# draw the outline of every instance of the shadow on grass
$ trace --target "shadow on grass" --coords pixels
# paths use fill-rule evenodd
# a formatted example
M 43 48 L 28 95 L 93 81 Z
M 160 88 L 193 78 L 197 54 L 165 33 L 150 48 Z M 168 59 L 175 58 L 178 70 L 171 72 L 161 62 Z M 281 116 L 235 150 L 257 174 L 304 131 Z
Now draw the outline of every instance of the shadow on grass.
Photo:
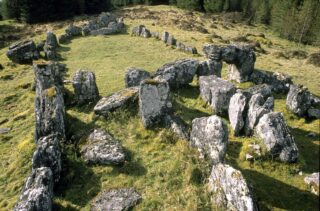
M 257 198 L 261 210 L 270 210 L 271 207 L 276 208 L 287 210 L 317 210 L 319 206 L 319 202 L 317 196 L 307 191 L 303 191 L 299 189 L 294 187 L 255 171 L 249 170 L 241 170 L 244 176 L 249 183 L 253 185 L 254 191 L 259 198 Z

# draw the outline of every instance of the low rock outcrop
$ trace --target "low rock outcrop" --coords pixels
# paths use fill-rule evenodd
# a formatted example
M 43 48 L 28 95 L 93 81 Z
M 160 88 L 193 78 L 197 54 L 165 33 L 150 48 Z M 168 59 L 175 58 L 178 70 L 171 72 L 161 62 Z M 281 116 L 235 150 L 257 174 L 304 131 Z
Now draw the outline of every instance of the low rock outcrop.
M 82 103 L 86 102 L 95 101 L 99 99 L 99 93 L 98 88 L 96 84 L 96 80 L 95 75 L 93 72 L 85 70 L 78 70 L 74 76 L 73 79 L 72 84 L 74 89 L 75 97 L 75 98 L 78 103 Z
M 154 79 L 159 80 L 163 80 L 169 83 L 171 89 L 172 88 L 178 88 L 182 86 L 184 86 L 192 82 L 195 75 L 198 69 L 199 65 L 199 61 L 192 59 L 184 59 L 180 60 L 177 60 L 177 61 L 166 64 L 157 70 L 157 71 L 154 76 Z
M 117 189 L 106 191 L 100 194 L 100 195 L 91 205 L 91 211 L 99 211 L 103 210 L 114 211 L 124 211 L 131 210 L 134 206 L 138 204 L 142 198 L 141 195 L 132 188 L 123 188 L 121 189 Z
M 319 183 L 320 177 L 319 172 L 315 173 L 309 175 L 304 178 L 305 183 L 310 186 L 311 190 L 311 192 L 317 195 L 319 195 Z
M 53 186 L 53 176 L 50 168 L 44 167 L 42 168 L 38 168 L 33 170 L 31 174 L 28 178 L 21 194 L 18 201 L 13 210 L 15 211 L 28 210 L 26 211 L 37 210 L 41 210 L 52 211 L 52 202 L 53 192 L 52 194 Z
M 224 114 L 228 112 L 228 111 L 230 100 L 233 95 L 236 91 L 236 90 L 235 86 L 231 83 L 220 78 L 212 75 L 208 76 L 200 76 L 199 81 L 200 90 L 200 94 L 203 100 L 207 103 L 209 103 L 216 114 Z
M 137 87 L 132 87 L 120 91 L 113 94 L 107 97 L 103 97 L 96 105 L 94 109 L 95 114 L 104 116 L 108 116 L 109 113 L 121 108 L 128 107 L 126 106 L 131 105 L 137 101 L 138 97 L 139 88 Z
M 86 163 L 91 164 L 114 165 L 118 165 L 124 163 L 125 159 L 125 155 L 123 147 L 122 147 L 118 141 L 109 134 L 104 131 L 100 129 L 95 129 L 90 135 L 87 142 L 82 148 L 81 153 Z
M 275 157 L 279 157 L 281 161 L 286 162 L 292 163 L 298 161 L 298 149 L 295 142 L 293 137 L 291 134 L 282 114 L 283 113 L 271 112 L 272 113 L 265 114 L 259 121 L 255 129 L 257 136 L 261 139 L 267 150 L 269 154 Z
M 213 193 L 212 199 L 214 204 L 216 204 L 218 209 L 225 210 L 232 210 L 251 211 L 255 211 L 259 210 L 253 198 L 251 191 L 248 186 L 241 172 L 235 169 L 228 165 L 224 164 L 217 164 L 212 167 L 211 174 L 209 178 L 209 191 Z
M 148 72 L 142 69 L 134 68 L 132 67 L 128 69 L 125 76 L 125 84 L 127 88 L 130 87 L 139 86 L 142 81 L 146 79 L 150 79 L 151 78 L 151 74 Z
M 150 128 L 155 126 L 164 122 L 164 119 L 171 109 L 172 105 L 169 98 L 170 92 L 169 84 L 165 81 L 149 80 L 145 80 L 140 84 L 139 99 L 139 106 L 140 114 L 143 124 L 145 128 Z
M 224 161 L 224 158 L 226 153 L 228 138 L 228 130 L 227 126 L 220 117 L 214 115 L 214 116 L 199 118 L 192 120 L 192 129 L 190 139 L 191 146 L 196 147 L 199 151 L 202 158 L 209 159 L 211 163 L 216 164 Z
M 28 41 L 23 41 L 12 45 L 10 46 L 8 51 L 7 54 L 6 54 L 9 59 L 15 63 L 22 64 L 31 64 L 34 59 L 39 59 L 40 54 L 39 53 L 34 42 L 31 40 L 26 40 Z

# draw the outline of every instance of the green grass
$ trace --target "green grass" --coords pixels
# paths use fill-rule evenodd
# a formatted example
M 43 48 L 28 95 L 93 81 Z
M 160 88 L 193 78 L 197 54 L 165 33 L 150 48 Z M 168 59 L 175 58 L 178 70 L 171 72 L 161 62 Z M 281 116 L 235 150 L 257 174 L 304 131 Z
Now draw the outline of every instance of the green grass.
M 215 210 L 210 204 L 210 196 L 206 190 L 206 179 L 210 170 L 204 162 L 198 159 L 198 153 L 189 147 L 188 143 L 175 137 L 170 131 L 165 129 L 145 130 L 140 122 L 136 107 L 115 113 L 106 119 L 95 117 L 92 112 L 94 104 L 79 107 L 67 108 L 68 137 L 72 137 L 69 144 L 64 145 L 64 170 L 60 184 L 56 187 L 55 210 L 89 210 L 91 201 L 104 189 L 122 187 L 134 187 L 142 194 L 143 200 L 134 210 Z M 319 206 L 318 198 L 312 194 L 303 180 L 305 174 L 319 171 L 319 120 L 308 122 L 289 113 L 285 107 L 285 96 L 276 95 L 275 111 L 283 112 L 295 138 L 300 151 L 299 163 L 289 165 L 266 159 L 262 159 L 252 163 L 243 160 L 247 144 L 256 141 L 254 137 L 240 138 L 234 137 L 230 129 L 228 150 L 226 159 L 228 163 L 241 171 L 253 188 L 255 196 L 263 210 L 317 210 Z M 11 210 L 19 195 L 26 178 L 31 171 L 31 159 L 34 148 L 34 93 L 30 90 L 33 79 L 32 67 L 24 65 L 12 65 L 5 55 L 6 49 L 1 49 L 0 54 L 0 61 L 6 68 L 0 72 L 0 123 L 0 127 L 12 127 L 11 132 L 0 136 L 0 210 Z M 88 69 L 95 72 L 99 90 L 102 97 L 123 89 L 125 72 L 128 67 L 138 67 L 153 72 L 165 63 L 181 58 L 191 57 L 191 55 L 178 51 L 154 39 L 146 39 L 123 34 L 119 35 L 77 38 L 67 45 L 62 45 L 59 52 L 68 69 L 67 79 L 71 79 L 78 69 Z M 260 69 L 283 72 L 293 76 L 294 82 L 307 85 L 314 94 L 320 95 L 318 79 L 320 75 L 318 69 L 311 65 L 304 64 L 302 60 L 293 59 L 289 60 L 274 57 L 273 52 L 297 48 L 296 44 L 281 39 L 261 26 L 252 27 L 236 24 L 228 30 L 217 24 L 218 29 L 211 30 L 227 39 L 250 32 L 252 33 L 263 32 L 273 45 L 262 45 L 270 54 L 261 54 L 257 59 L 256 67 Z M 102 166 L 86 166 L 79 155 L 79 150 L 89 132 L 96 127 L 101 127 L 116 137 L 125 148 L 128 156 L 127 161 L 123 166 L 114 167 Z M 175 112 L 190 126 L 194 118 L 211 115 L 213 111 L 199 98 L 199 89 L 195 82 L 191 86 L 175 91 L 172 95 Z M 196 32 L 186 32 L 178 29 L 172 25 L 160 26 L 155 20 L 141 19 L 126 19 L 129 30 L 135 25 L 144 24 L 153 31 L 169 31 L 179 40 L 197 47 L 199 51 L 207 39 L 207 35 Z M 160 6 L 147 8 L 156 11 L 165 11 L 175 8 Z M 308 53 L 315 52 L 316 48 L 308 46 L 299 46 Z M 312 139 L 305 136 L 310 132 L 315 132 L 318 137 Z M 243 88 L 251 86 L 251 82 L 237 86 Z M 206 27 L 210 24 L 209 18 L 202 21 Z M 35 41 L 43 39 L 42 35 L 34 37 Z M 222 75 L 226 76 L 226 64 Z M 68 90 L 72 91 L 71 85 L 67 85 Z M 303 176 L 298 175 L 299 170 L 303 172 Z M 59 29 L 58 34 L 63 32 Z

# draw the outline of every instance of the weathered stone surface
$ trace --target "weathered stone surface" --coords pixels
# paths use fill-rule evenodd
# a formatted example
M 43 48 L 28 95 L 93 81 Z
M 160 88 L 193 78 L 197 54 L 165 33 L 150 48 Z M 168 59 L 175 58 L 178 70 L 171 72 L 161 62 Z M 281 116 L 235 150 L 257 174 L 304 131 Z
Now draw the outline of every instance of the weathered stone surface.
M 37 141 L 41 137 L 46 136 L 52 134 L 56 134 L 63 139 L 65 138 L 65 126 L 64 122 L 65 112 L 63 95 L 62 90 L 62 81 L 61 72 L 64 71 L 64 67 L 57 63 L 51 63 L 47 64 L 40 64 L 34 65 L 35 78 L 36 82 L 35 114 L 36 118 L 36 127 L 35 136 Z
M 149 30 L 145 27 L 143 27 L 140 34 L 141 37 L 147 38 L 151 37 L 151 35 L 150 30 Z
M 319 195 L 319 183 L 320 177 L 319 172 L 317 172 L 312 174 L 311 174 L 305 177 L 304 180 L 306 184 L 310 186 L 311 190 L 311 192 L 317 195 Z
M 126 87 L 130 87 L 139 86 L 140 84 L 143 80 L 151 78 L 151 74 L 148 72 L 142 69 L 135 68 L 133 67 L 129 67 L 127 71 L 125 77 L 125 83 Z
M 79 103 L 81 103 L 89 101 L 95 101 L 99 99 L 99 92 L 96 84 L 96 80 L 95 75 L 93 72 L 85 70 L 78 70 L 75 75 L 74 75 L 72 84 L 74 89 L 76 101 Z
M 72 24 L 71 24 L 66 28 L 65 33 L 70 37 L 81 36 L 82 34 L 82 29 L 81 27 L 75 26 Z
M 257 206 L 254 201 L 250 190 L 241 172 L 226 164 L 217 164 L 212 167 L 211 174 L 209 178 L 209 191 L 213 193 L 213 203 L 217 205 L 221 210 L 230 210 L 235 211 L 239 210 L 244 211 L 253 211 L 258 210 Z
M 108 116 L 109 113 L 121 108 L 128 107 L 126 106 L 131 105 L 137 101 L 138 97 L 139 88 L 137 87 L 132 87 L 120 91 L 113 94 L 107 97 L 103 97 L 97 104 L 94 108 L 94 110 L 95 114 L 99 115 Z
M 266 84 L 270 85 L 271 89 L 276 92 L 279 93 L 287 93 L 289 90 L 290 85 L 293 84 L 292 79 L 290 76 L 282 73 L 274 72 L 268 72 L 259 70 L 255 70 L 251 75 L 251 77 L 250 81 L 251 81 L 256 84 Z
M 60 141 L 56 135 L 51 135 L 40 138 L 37 142 L 37 148 L 33 155 L 32 164 L 33 169 L 35 169 L 43 167 L 47 167 L 51 169 L 53 176 L 53 178 L 54 182 L 58 182 L 60 178 L 61 166 L 61 153 L 59 143 Z
M 186 52 L 193 54 L 198 54 L 198 52 L 196 48 L 191 46 L 186 46 L 185 49 Z
M 308 109 L 308 117 L 312 119 L 320 119 L 320 109 L 313 108 L 309 108 L 311 109 Z
M 39 52 L 44 50 L 44 48 L 46 41 L 44 40 L 45 41 L 40 41 L 36 46 L 36 47 Z
M 249 88 L 245 90 L 244 89 L 244 93 L 246 93 L 250 95 L 250 97 L 254 95 L 259 93 L 260 94 L 262 95 L 264 99 L 268 99 L 267 98 L 272 96 L 272 93 L 271 86 L 270 86 L 266 84 L 259 84 L 261 85 L 256 85 Z
M 169 35 L 169 33 L 167 32 L 163 32 L 161 39 L 164 43 L 167 43 Z
M 222 52 L 222 47 L 220 46 L 208 44 L 205 44 L 203 48 L 203 50 L 207 58 L 213 60 L 217 61 L 221 61 L 222 60 L 221 56 Z
M 38 168 L 33 170 L 31 175 L 27 179 L 25 186 L 20 196 L 18 201 L 13 210 L 16 211 L 31 211 L 38 210 L 52 211 L 53 183 L 53 176 L 50 168 L 44 167 L 42 168 Z
M 210 75 L 212 76 L 200 76 L 199 80 L 200 90 L 200 94 L 203 99 L 206 103 L 209 103 L 216 114 L 224 114 L 228 112 L 229 104 L 231 98 L 236 91 L 235 86 L 231 83 L 215 76 Z
M 262 94 L 258 93 L 258 94 L 253 95 L 250 100 L 248 105 L 248 109 L 245 127 L 245 134 L 248 136 L 252 135 L 253 131 L 255 127 L 258 123 L 261 117 L 265 114 L 272 112 L 274 108 L 274 99 L 273 97 L 269 97 L 265 98 Z
M 99 211 L 103 210 L 110 211 L 127 211 L 132 209 L 135 205 L 139 203 L 142 198 L 141 195 L 132 188 L 123 188 L 121 189 L 117 189 L 106 191 L 105 191 L 92 203 L 91 207 L 91 211 Z
M 228 130 L 227 126 L 220 117 L 214 115 L 209 117 L 197 118 L 192 121 L 192 129 L 190 137 L 190 142 L 192 146 L 197 148 L 203 158 L 207 158 L 214 164 L 218 163 L 223 162 L 226 153 L 228 138 Z
M 177 60 L 177 61 L 166 64 L 157 70 L 156 75 L 155 73 L 154 78 L 157 80 L 163 80 L 168 82 L 170 86 L 170 88 L 178 88 L 182 86 L 186 85 L 192 82 L 195 75 L 198 69 L 199 65 L 199 61 L 192 59 L 183 59 L 181 60 Z
M 112 22 L 118 22 L 117 17 L 113 14 L 108 12 L 104 12 L 100 14 L 97 19 L 97 23 L 99 26 L 100 27 L 106 27 Z M 118 20 L 123 22 L 123 19 L 120 19 Z
M 231 97 L 228 112 L 229 116 L 230 124 L 234 131 L 234 135 L 237 136 L 239 136 L 245 125 L 246 110 L 248 98 L 243 94 L 244 93 L 238 92 Z
M 220 61 L 211 60 L 208 60 L 200 62 L 199 68 L 197 74 L 199 76 L 205 76 L 214 75 L 218 77 L 221 77 L 222 66 L 222 62 Z
M 48 33 L 47 31 L 47 36 L 45 45 L 48 45 L 54 47 L 52 48 L 56 48 L 60 45 L 58 45 L 58 41 L 56 36 L 53 32 L 49 31 Z
M 281 161 L 286 162 L 292 163 L 297 161 L 298 157 L 298 149 L 286 123 L 282 114 L 277 112 L 270 112 L 272 113 L 265 114 L 259 121 L 257 125 L 255 130 L 257 135 L 262 141 L 266 147 L 267 150 L 272 156 L 279 157 Z
M 169 98 L 170 94 L 170 90 L 168 82 L 163 81 L 149 80 L 145 80 L 140 84 L 139 99 L 139 108 L 141 117 L 144 127 L 149 128 L 153 127 L 163 122 L 166 115 L 171 111 L 172 105 Z
M 186 125 L 181 118 L 180 118 L 176 116 L 171 115 L 167 115 L 165 118 L 165 124 L 180 138 L 185 140 L 189 140 L 189 136 L 188 130 Z
M 311 106 L 311 99 L 310 94 L 307 88 L 303 87 L 304 86 L 295 85 L 291 84 L 293 85 L 290 85 L 290 89 L 288 95 L 287 94 L 286 106 L 288 110 L 301 117 L 307 116 L 308 110 Z
M 112 136 L 101 129 L 95 129 L 90 135 L 87 142 L 82 148 L 81 153 L 86 163 L 91 164 L 114 165 L 118 165 L 124 163 L 125 159 L 125 155 L 124 150 L 120 143 L 114 138 Z
M 140 36 L 143 29 L 144 28 L 146 27 L 144 25 L 140 25 L 135 27 L 132 29 L 132 35 L 139 36 Z
M 169 35 L 167 39 L 166 44 L 169 45 L 175 46 L 177 41 L 174 37 L 173 35 Z
M 67 34 L 63 34 L 59 36 L 58 39 L 58 40 L 60 44 L 64 44 L 68 42 L 71 38 L 71 36 Z
M 31 62 L 35 59 L 38 59 L 39 57 L 40 56 L 35 44 L 32 40 L 26 40 L 28 41 L 23 41 L 12 45 L 10 46 L 8 51 L 7 54 L 6 54 L 9 59 L 15 63 L 22 64 L 26 64 L 33 63 Z

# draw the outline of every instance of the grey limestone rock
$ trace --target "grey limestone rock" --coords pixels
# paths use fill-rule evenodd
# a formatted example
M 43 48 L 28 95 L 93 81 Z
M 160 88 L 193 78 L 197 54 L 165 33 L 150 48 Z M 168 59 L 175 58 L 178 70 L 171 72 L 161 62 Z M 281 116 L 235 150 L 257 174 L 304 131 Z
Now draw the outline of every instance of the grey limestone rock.
M 307 88 L 303 87 L 304 86 L 294 85 L 292 84 L 290 87 L 289 93 L 288 93 L 286 102 L 286 106 L 288 110 L 301 117 L 307 116 L 308 114 L 308 110 L 311 106 L 312 105 L 312 101 L 310 93 Z
M 230 124 L 234 131 L 234 135 L 237 136 L 239 136 L 245 125 L 245 121 L 247 106 L 247 100 L 248 102 L 247 96 L 240 92 L 238 92 L 231 97 L 228 112 L 229 116 Z
M 311 174 L 305 177 L 304 180 L 306 184 L 310 186 L 311 190 L 311 192 L 317 195 L 319 195 L 319 184 L 320 176 L 319 172 L 317 172 L 312 174 Z
M 164 43 L 167 43 L 169 37 L 169 33 L 167 32 L 163 32 L 161 39 Z
M 82 28 L 74 25 L 72 24 L 71 24 L 66 28 L 65 33 L 70 37 L 74 37 L 83 35 L 82 34 Z
M 199 76 L 205 76 L 214 75 L 218 77 L 221 77 L 222 66 L 222 62 L 221 61 L 211 60 L 210 59 L 205 61 L 200 62 L 199 68 L 197 74 Z
M 31 40 L 28 40 L 13 44 L 10 46 L 8 51 L 7 54 L 6 54 L 9 59 L 15 63 L 22 64 L 30 64 L 35 59 L 39 59 L 40 54 L 39 53 L 34 42 Z
M 142 69 L 131 67 L 126 71 L 125 79 L 125 83 L 126 87 L 130 87 L 139 86 L 142 81 L 146 79 L 150 79 L 151 78 L 151 74 L 148 72 Z
M 98 100 L 99 98 L 99 93 L 98 88 L 96 84 L 96 80 L 95 75 L 93 72 L 85 70 L 78 70 L 75 75 L 74 75 L 72 84 L 74 89 L 76 101 L 79 103 L 94 101 Z

